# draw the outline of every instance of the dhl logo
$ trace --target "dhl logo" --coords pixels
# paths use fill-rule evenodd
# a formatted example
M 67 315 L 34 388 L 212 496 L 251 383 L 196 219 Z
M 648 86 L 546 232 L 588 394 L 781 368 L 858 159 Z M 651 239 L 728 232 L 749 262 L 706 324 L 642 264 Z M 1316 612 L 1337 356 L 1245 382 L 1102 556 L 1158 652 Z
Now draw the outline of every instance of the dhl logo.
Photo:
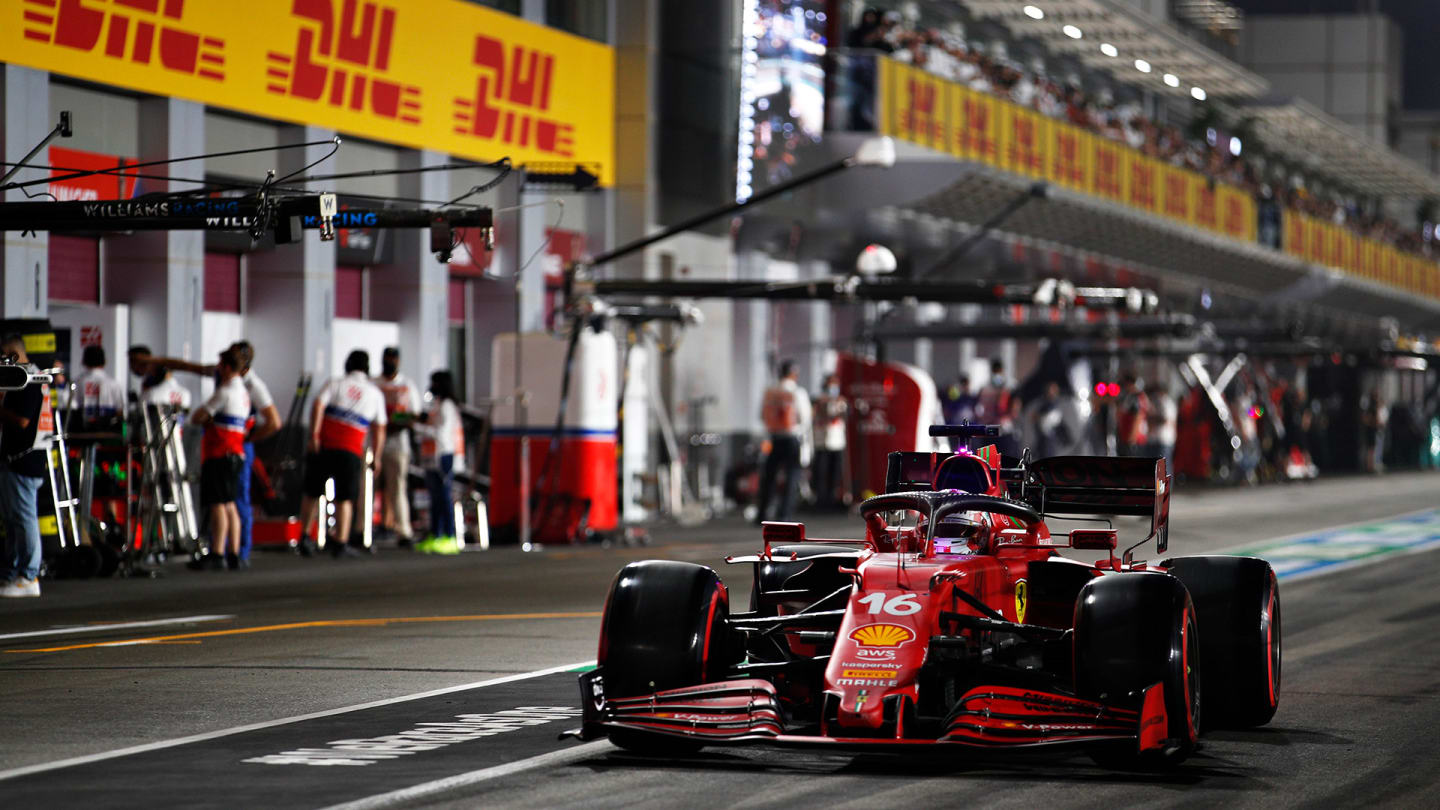
M 1155 204 L 1156 188 L 1154 167 L 1147 164 L 1143 160 L 1133 159 L 1131 165 L 1131 175 L 1130 202 L 1137 207 L 1146 208 L 1153 208 Z
M 1017 115 L 1012 122 L 1012 132 L 1013 138 L 1010 148 L 1010 160 L 1017 170 L 1039 173 L 1041 169 L 1041 156 L 1037 146 L 1037 129 L 1035 121 L 1027 116 Z
M 849 638 L 864 646 L 877 647 L 899 647 L 915 638 L 914 632 L 907 627 L 891 624 L 872 624 L 857 628 L 849 634 Z
M 148 65 L 157 60 L 164 69 L 218 81 L 225 79 L 224 40 L 194 32 L 176 25 L 183 17 L 185 0 L 113 0 L 109 2 L 77 0 L 24 0 L 22 5 L 26 39 L 87 52 L 99 50 L 106 56 Z
M 369 0 L 344 0 L 338 4 L 329 0 L 293 0 L 290 13 L 301 22 L 292 53 L 268 52 L 268 92 L 360 111 L 368 110 L 381 116 L 410 124 L 420 124 L 421 87 L 383 78 L 389 70 L 397 10 Z
M 1177 172 L 1166 173 L 1165 180 L 1164 208 L 1167 215 L 1179 218 L 1186 218 L 1188 205 L 1188 184 L 1185 176 Z
M 982 100 L 967 98 L 965 102 L 966 127 L 963 131 L 966 149 L 973 151 L 978 157 L 994 159 L 996 146 L 994 139 L 991 135 L 991 118 L 989 105 Z
M 1084 182 L 1084 170 L 1080 163 L 1079 150 L 1079 138 L 1076 134 L 1061 131 L 1056 134 L 1055 141 L 1054 164 L 1055 172 L 1062 180 L 1074 185 L 1078 185 Z
M 1216 194 L 1213 186 L 1208 182 L 1201 185 L 1197 197 L 1195 217 L 1199 224 L 1210 229 L 1215 229 L 1218 223 L 1216 199 Z
M 842 670 L 841 677 L 846 678 L 867 678 L 892 679 L 897 677 L 898 671 L 894 670 L 868 669 L 846 669 Z
M 486 35 L 476 35 L 472 63 L 479 68 L 473 96 L 456 97 L 454 101 L 454 130 L 457 134 L 498 141 L 523 147 L 530 146 L 563 157 L 574 156 L 574 126 L 543 115 L 549 109 L 556 59 L 554 54 L 523 46 L 507 47 L 502 41 Z
M 1112 198 L 1118 198 L 1121 193 L 1121 184 L 1119 176 L 1119 150 L 1108 145 L 1097 145 L 1094 153 L 1095 161 L 1095 191 L 1100 195 Z
M 941 125 L 936 116 L 938 86 L 932 82 L 918 81 L 912 78 L 907 81 L 909 108 L 902 111 L 902 127 L 912 133 L 914 137 L 924 140 L 929 140 L 940 137 Z

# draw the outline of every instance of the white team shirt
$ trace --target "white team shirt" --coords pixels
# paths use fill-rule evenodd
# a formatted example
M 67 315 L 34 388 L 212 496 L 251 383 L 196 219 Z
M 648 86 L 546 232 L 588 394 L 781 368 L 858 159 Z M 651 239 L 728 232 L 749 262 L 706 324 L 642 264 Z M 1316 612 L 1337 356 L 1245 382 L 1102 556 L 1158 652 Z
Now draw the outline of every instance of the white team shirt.
M 83 421 L 111 418 L 125 415 L 126 393 L 120 383 L 105 373 L 101 368 L 87 370 L 76 379 L 74 407 L 81 411 Z
M 422 458 L 429 465 L 438 467 L 439 459 L 446 455 L 453 455 L 453 469 L 459 470 L 464 468 L 464 444 L 463 427 L 459 407 L 450 399 L 437 399 L 431 402 L 428 411 L 428 421 L 424 423 L 415 423 L 414 427 L 422 437 L 421 444 Z
M 398 374 L 392 379 L 387 379 L 383 376 L 372 377 L 372 382 L 378 387 L 384 398 L 387 417 L 391 419 L 398 413 L 417 415 L 421 412 L 421 397 L 417 386 L 403 374 Z
M 141 391 L 140 400 L 141 404 L 170 406 L 180 410 L 189 410 L 192 403 L 192 396 L 190 391 L 178 383 L 173 376 L 167 376 L 164 380 L 152 386 L 146 387 Z
M 384 398 L 380 391 L 365 374 L 358 371 L 328 381 L 317 396 L 317 400 L 323 407 L 321 431 L 321 448 L 345 450 L 363 457 L 366 440 L 371 424 L 386 425 L 387 421 Z
M 265 421 L 262 413 L 265 408 L 274 405 L 274 400 L 268 387 L 264 382 L 252 369 L 244 374 L 241 378 L 247 393 L 250 399 L 257 426 Z

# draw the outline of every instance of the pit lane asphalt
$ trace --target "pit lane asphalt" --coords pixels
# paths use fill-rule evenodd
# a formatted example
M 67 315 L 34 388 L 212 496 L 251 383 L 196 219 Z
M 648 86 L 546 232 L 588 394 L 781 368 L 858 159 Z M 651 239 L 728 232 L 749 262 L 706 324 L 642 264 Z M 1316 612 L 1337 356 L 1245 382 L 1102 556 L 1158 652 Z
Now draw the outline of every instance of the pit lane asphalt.
M 714 564 L 729 579 L 735 604 L 746 602 L 748 570 L 722 566 L 723 554 L 752 551 L 759 543 L 754 530 L 730 520 L 657 532 L 652 548 L 563 548 L 525 555 L 512 548 L 438 559 L 384 551 L 375 559 L 332 561 L 263 554 L 246 574 L 170 572 L 162 579 L 46 583 L 43 598 L 0 603 L 0 636 L 99 622 L 132 622 L 201 615 L 234 616 L 204 623 L 0 640 L 0 771 L 525 673 L 592 659 L 603 595 L 615 570 L 627 560 L 659 556 Z M 1440 701 L 1440 554 L 1429 552 L 1283 586 L 1286 644 L 1281 712 L 1266 729 L 1209 735 L 1205 748 L 1175 774 L 1139 777 L 1102 771 L 1080 756 L 975 761 L 959 753 L 938 762 L 767 749 L 726 749 L 664 762 L 640 759 L 601 744 L 555 762 L 404 802 L 403 806 L 886 806 L 972 803 L 1015 807 L 1195 804 L 1369 806 L 1431 804 L 1440 781 Z M 282 777 L 239 762 L 240 735 L 131 757 L 0 780 L 0 791 L 57 806 L 112 804 L 320 807 L 575 745 L 554 740 L 555 722 L 511 737 L 499 736 L 414 755 L 371 784 L 354 775 L 383 769 L 311 768 L 279 801 L 270 791 Z M 1172 552 L 1201 553 L 1440 505 L 1440 476 L 1416 474 L 1235 491 L 1177 492 L 1172 511 Z M 261 753 L 404 731 L 419 722 L 530 705 L 574 705 L 568 675 L 553 675 L 264 729 L 246 743 Z M 811 520 L 812 535 L 854 535 L 854 521 Z M 89 646 L 135 638 L 162 640 L 127 646 Z

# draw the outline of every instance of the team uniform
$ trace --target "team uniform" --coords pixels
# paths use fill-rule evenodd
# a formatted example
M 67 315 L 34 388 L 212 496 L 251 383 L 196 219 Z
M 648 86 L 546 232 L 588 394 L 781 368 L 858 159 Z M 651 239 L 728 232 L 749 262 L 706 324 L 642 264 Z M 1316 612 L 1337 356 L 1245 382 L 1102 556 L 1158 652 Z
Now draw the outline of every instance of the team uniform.
M 315 499 L 324 496 L 326 480 L 334 479 L 334 497 L 337 502 L 356 500 L 368 434 L 372 424 L 386 425 L 387 421 L 383 396 L 364 373 L 356 371 L 330 381 L 317 395 L 317 400 L 324 407 L 320 432 L 320 452 L 311 455 L 307 461 L 304 494 Z
M 206 424 L 201 444 L 201 504 L 207 506 L 237 501 L 239 481 L 244 455 L 244 444 L 251 404 L 243 383 L 238 376 L 222 384 L 217 385 L 213 394 L 201 407 L 213 418 Z
M 456 533 L 451 491 L 455 471 L 465 469 L 463 426 L 458 406 L 451 399 L 437 399 L 429 407 L 426 423 L 417 423 L 416 428 L 421 436 L 422 463 L 425 467 L 426 484 L 430 494 L 430 525 L 432 537 L 454 538 Z
M 120 383 L 108 375 L 100 368 L 86 369 L 75 382 L 75 401 L 69 404 L 80 411 L 82 423 L 87 424 L 112 420 L 124 416 L 126 400 L 125 390 Z
M 140 395 L 140 402 L 145 405 L 167 406 L 178 410 L 185 411 L 190 409 L 192 402 L 192 396 L 189 390 L 178 383 L 173 376 L 168 376 L 160 382 L 143 388 Z
M 249 440 L 247 431 L 247 437 L 244 443 L 244 453 L 242 467 L 239 478 L 236 503 L 241 525 L 241 536 L 239 556 L 243 559 L 248 559 L 252 545 L 253 514 L 251 500 L 251 481 L 255 455 L 253 443 Z M 262 411 L 274 404 L 274 400 L 268 387 L 260 377 L 251 370 L 246 372 L 241 378 L 251 402 L 251 428 L 259 419 Z
M 382 455 L 382 491 L 385 501 L 392 505 L 398 537 L 409 540 L 413 534 L 409 509 L 409 501 L 405 486 L 410 464 L 411 451 L 410 438 L 403 429 L 395 428 L 388 432 Z M 397 416 L 403 415 L 412 416 L 418 414 L 421 408 L 420 392 L 415 384 L 403 375 L 397 374 L 392 380 L 379 375 L 372 379 L 384 398 L 387 424 L 395 425 Z
M 766 391 L 762 403 L 762 420 L 770 436 L 771 448 L 763 467 L 758 498 L 758 520 L 764 520 L 774 492 L 777 476 L 783 475 L 785 480 L 776 519 L 784 520 L 790 517 L 797 494 L 800 471 L 804 465 L 812 430 L 812 408 L 808 394 L 800 388 L 796 381 L 786 378 Z

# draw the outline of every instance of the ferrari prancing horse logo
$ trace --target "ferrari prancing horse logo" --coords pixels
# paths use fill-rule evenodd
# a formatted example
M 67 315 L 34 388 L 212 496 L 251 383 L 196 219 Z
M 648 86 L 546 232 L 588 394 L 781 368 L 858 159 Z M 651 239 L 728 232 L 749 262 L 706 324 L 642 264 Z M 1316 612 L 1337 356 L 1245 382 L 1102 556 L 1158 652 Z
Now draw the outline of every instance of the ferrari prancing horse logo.
M 1017 581 L 1015 588 L 1015 611 L 1017 623 L 1024 623 L 1025 619 L 1028 602 L 1028 590 L 1026 580 L 1022 579 Z

